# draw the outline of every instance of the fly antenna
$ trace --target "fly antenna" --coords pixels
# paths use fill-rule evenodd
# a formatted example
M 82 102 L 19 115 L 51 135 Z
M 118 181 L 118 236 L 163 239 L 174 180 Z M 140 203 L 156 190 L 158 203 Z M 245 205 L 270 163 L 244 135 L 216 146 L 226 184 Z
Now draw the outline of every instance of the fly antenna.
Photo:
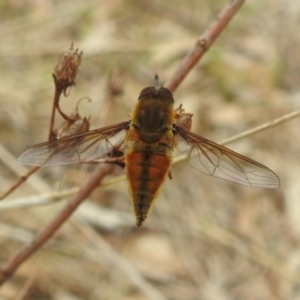
M 157 91 L 159 88 L 159 78 L 157 74 L 156 74 L 154 78 L 154 86 Z

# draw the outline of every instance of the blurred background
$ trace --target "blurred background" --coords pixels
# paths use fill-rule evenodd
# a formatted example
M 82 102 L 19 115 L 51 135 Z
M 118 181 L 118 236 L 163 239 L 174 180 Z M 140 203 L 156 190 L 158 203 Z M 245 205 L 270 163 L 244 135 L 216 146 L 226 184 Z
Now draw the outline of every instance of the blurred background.
M 4 284 L 0 292 L 2 299 L 76 300 L 81 299 L 244 299 L 300 299 L 300 167 L 299 118 L 227 146 L 266 165 L 280 176 L 281 188 L 273 190 L 249 188 L 200 174 L 185 162 L 172 166 L 173 180 L 167 179 L 143 227 L 137 229 L 132 208 L 122 170 L 106 179 L 107 185 L 96 190 L 47 245 L 22 265 L 13 277 Z M 88 96 L 93 102 L 81 101 L 79 108 L 81 116 L 91 116 L 91 129 L 128 120 L 140 92 L 144 87 L 153 85 L 154 74 L 158 74 L 162 84 L 168 80 L 185 55 L 226 4 L 226 0 L 147 1 L 119 0 L 58 1 L 54 0 L 7 0 L 0 3 L 0 102 L 0 192 L 4 192 L 24 171 L 16 162 L 16 157 L 29 146 L 47 140 L 54 87 L 51 75 L 61 53 L 69 47 L 72 41 L 84 53 L 77 86 L 71 89 L 69 97 L 61 99 L 61 107 L 68 115 L 74 111 L 78 99 Z M 193 113 L 193 131 L 216 142 L 279 117 L 300 108 L 300 37 L 298 33 L 300 18 L 300 2 L 296 0 L 248 0 L 209 51 L 174 93 L 176 104 L 182 103 L 187 112 Z M 1 264 L 26 243 L 65 206 L 69 196 L 46 205 L 37 204 L 26 208 L 21 206 L 2 208 L 0 215 L 0 256 Z M 95 166 L 44 167 L 6 199 L 9 204 L 19 200 L 25 206 L 33 196 L 40 201 L 50 192 L 59 193 L 79 186 L 88 179 Z M 108 86 L 112 75 L 123 91 L 113 96 L 108 105 Z M 56 127 L 63 121 L 58 117 Z

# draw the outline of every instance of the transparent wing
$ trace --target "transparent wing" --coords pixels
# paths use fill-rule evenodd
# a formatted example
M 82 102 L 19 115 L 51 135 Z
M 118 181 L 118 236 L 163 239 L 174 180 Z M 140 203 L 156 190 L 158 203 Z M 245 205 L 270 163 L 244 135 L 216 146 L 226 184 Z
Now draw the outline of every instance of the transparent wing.
M 24 151 L 18 158 L 18 162 L 25 165 L 38 166 L 64 165 L 71 164 L 76 164 L 94 162 L 101 158 L 105 157 L 113 148 L 120 146 L 126 136 L 126 132 L 129 122 L 123 122 L 114 125 L 94 130 L 80 134 L 66 137 L 35 145 Z
M 257 162 L 239 154 L 227 148 L 195 134 L 179 126 L 176 126 L 176 135 L 180 135 L 180 138 L 177 138 L 178 143 L 177 148 L 182 152 L 187 152 L 187 159 L 191 165 L 202 173 L 247 186 L 269 188 L 276 188 L 280 186 L 280 182 L 278 176 L 272 171 L 265 166 Z

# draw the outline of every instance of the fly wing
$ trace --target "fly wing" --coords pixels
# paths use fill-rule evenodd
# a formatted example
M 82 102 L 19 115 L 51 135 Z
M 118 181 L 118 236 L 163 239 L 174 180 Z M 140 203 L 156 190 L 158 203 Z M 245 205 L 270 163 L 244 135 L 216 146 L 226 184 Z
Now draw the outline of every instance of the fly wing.
M 265 166 L 257 162 L 239 154 L 227 148 L 195 134 L 179 126 L 176 126 L 176 133 L 180 135 L 181 137 L 178 147 L 180 151 L 187 152 L 187 159 L 191 165 L 202 173 L 240 184 L 253 187 L 276 188 L 280 186 L 280 182 L 278 176 L 272 171 Z
M 104 157 L 113 149 L 120 146 L 125 138 L 129 122 L 123 122 L 114 125 L 94 130 L 80 134 L 66 137 L 35 145 L 24 151 L 18 158 L 18 162 L 25 165 L 38 166 L 48 166 L 87 163 L 94 162 Z

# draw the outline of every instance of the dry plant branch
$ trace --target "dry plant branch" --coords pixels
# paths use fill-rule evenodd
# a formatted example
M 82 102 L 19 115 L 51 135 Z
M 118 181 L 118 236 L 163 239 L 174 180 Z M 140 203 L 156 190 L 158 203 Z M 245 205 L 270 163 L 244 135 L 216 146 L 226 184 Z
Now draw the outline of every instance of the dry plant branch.
M 222 31 L 230 21 L 246 0 L 231 0 L 224 8 L 216 19 L 208 28 L 203 35 L 199 38 L 194 47 L 188 53 L 184 58 L 180 65 L 173 75 L 170 80 L 168 80 L 164 86 L 168 89 L 173 92 L 183 80 L 189 72 L 196 64 L 210 47 Z
M 104 177 L 112 172 L 114 167 L 113 165 L 103 164 L 97 167 L 97 168 L 88 181 L 70 201 L 62 211 L 48 224 L 41 230 L 30 244 L 26 245 L 8 260 L 1 268 L 0 279 L 0 283 L 4 282 L 15 272 L 19 265 L 31 255 L 50 238 L 53 236 L 53 235 L 67 219 L 78 206 L 91 192 L 99 183 Z M 167 84 L 166 87 L 173 91 L 183 79 L 191 68 L 192 68 L 224 28 L 229 21 L 242 5 L 244 1 L 240 0 L 232 0 L 225 8 L 213 24 L 209 28 L 204 35 L 204 38 L 198 40 L 196 46 L 183 61 L 175 74 Z M 66 82 L 72 84 L 67 87 L 62 84 L 60 91 L 66 94 L 70 86 L 75 84 L 75 79 Z M 62 78 L 67 74 L 72 75 L 72 73 L 67 73 L 61 72 Z M 56 81 L 60 78 L 56 72 L 54 77 Z M 58 65 L 59 71 L 64 70 L 60 68 L 62 64 Z M 52 126 L 52 120 L 50 124 L 50 129 Z M 52 138 L 49 133 L 49 138 Z
M 32 167 L 23 175 L 22 175 L 15 181 L 11 187 L 2 194 L 0 196 L 0 200 L 2 200 L 12 193 L 15 190 L 24 182 L 33 174 L 38 170 L 41 168 L 39 167 Z

